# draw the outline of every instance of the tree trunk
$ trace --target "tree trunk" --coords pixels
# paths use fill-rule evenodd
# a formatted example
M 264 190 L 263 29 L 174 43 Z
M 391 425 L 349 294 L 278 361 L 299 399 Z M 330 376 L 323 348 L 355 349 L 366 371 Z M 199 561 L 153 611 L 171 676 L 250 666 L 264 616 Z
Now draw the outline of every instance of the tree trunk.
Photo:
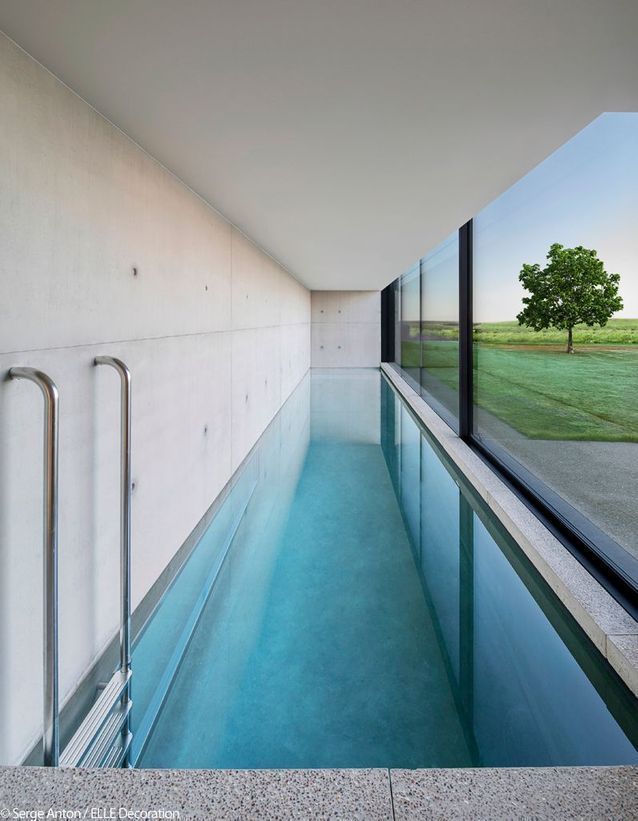
M 568 330 L 568 338 L 566 351 L 569 355 L 574 353 L 573 338 L 573 330 L 571 326 Z

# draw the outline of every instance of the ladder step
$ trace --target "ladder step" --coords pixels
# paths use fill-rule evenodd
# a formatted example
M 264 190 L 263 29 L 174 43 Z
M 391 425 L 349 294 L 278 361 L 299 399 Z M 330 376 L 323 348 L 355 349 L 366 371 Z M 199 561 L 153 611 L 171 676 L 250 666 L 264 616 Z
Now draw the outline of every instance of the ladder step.
M 102 762 L 102 767 L 111 767 L 118 768 L 122 766 L 125 757 L 130 747 L 133 736 L 132 733 L 128 732 L 125 738 L 120 733 L 118 739 Z
M 65 748 L 60 758 L 60 766 L 78 766 L 97 745 L 98 740 L 102 738 L 103 731 L 113 723 L 111 719 L 114 713 L 128 712 L 125 707 L 122 711 L 121 698 L 127 687 L 131 677 L 131 671 L 125 672 L 118 670 L 104 688 L 93 706 L 82 723 Z
M 129 701 L 124 705 L 120 704 L 111 714 L 93 744 L 81 758 L 78 766 L 87 767 L 99 767 L 108 766 L 104 763 L 109 758 L 114 746 L 117 747 L 121 742 L 122 730 L 131 708 L 133 702 Z

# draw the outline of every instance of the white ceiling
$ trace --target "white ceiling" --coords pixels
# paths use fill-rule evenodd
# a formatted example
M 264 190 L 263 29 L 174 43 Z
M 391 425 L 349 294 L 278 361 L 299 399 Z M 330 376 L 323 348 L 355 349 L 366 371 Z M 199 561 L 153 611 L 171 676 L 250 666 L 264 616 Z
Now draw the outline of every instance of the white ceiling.
M 316 289 L 375 289 L 383 286 L 603 110 L 638 110 L 638 0 L 197 0 L 0 0 L 0 28 L 133 138 L 291 270 L 304 284 Z

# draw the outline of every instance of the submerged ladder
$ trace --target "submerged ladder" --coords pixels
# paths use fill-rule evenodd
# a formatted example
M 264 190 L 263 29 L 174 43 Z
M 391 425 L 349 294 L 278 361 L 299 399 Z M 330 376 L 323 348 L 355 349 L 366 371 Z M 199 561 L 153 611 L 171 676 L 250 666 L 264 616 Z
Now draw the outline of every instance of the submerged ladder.
M 130 600 L 131 518 L 131 375 L 127 366 L 119 359 L 108 356 L 97 356 L 94 365 L 108 365 L 118 372 L 121 384 L 120 399 L 120 623 L 119 636 L 120 658 L 119 666 L 60 755 L 59 707 L 58 566 L 58 495 L 59 393 L 56 385 L 48 375 L 34 368 L 16 367 L 9 369 L 11 379 L 27 379 L 38 385 L 44 397 L 44 457 L 43 542 L 44 596 L 43 737 L 43 762 L 45 766 L 127 767 L 132 736 L 130 728 L 131 699 L 130 694 L 131 677 Z

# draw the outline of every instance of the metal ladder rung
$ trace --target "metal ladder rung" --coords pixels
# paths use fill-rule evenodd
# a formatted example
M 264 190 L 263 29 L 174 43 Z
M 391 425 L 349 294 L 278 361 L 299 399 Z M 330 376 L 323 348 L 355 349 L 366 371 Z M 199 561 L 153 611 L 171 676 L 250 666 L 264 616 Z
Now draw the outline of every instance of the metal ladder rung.
M 118 670 L 113 676 L 101 693 L 93 706 L 65 748 L 60 758 L 60 766 L 77 766 L 83 755 L 92 744 L 101 731 L 108 718 L 118 705 L 119 701 L 131 678 L 131 673 Z
M 120 740 L 115 744 L 113 746 L 104 760 L 102 766 L 107 767 L 121 767 L 128 752 L 133 738 L 132 732 L 128 732 L 125 738 L 120 734 Z
M 92 767 L 105 766 L 105 759 L 109 757 L 127 720 L 133 703 L 129 700 L 125 705 L 120 704 L 107 720 L 100 733 L 95 739 L 93 743 L 81 758 L 77 766 Z

